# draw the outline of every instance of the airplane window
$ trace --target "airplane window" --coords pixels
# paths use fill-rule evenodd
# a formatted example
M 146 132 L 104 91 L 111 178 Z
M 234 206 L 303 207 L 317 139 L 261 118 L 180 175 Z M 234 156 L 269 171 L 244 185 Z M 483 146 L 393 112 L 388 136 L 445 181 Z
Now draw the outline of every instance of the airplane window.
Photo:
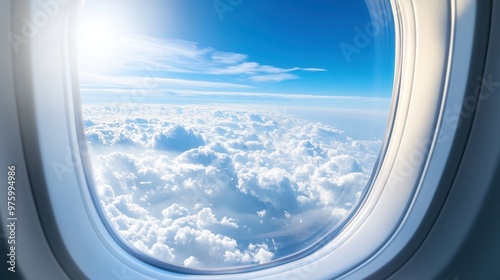
M 332 238 L 352 216 L 369 190 L 371 177 L 382 147 L 391 105 L 395 58 L 394 25 L 389 1 L 345 1 L 325 1 L 255 0 L 173 1 L 87 0 L 80 15 L 78 44 L 80 87 L 84 129 L 94 183 L 95 202 L 111 232 L 132 253 L 168 266 L 200 270 L 245 268 L 288 260 L 309 253 Z

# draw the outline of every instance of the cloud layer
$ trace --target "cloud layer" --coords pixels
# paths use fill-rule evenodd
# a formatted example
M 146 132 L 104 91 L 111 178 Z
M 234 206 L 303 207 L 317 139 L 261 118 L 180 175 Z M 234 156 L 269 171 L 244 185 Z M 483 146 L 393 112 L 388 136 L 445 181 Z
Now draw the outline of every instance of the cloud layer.
M 381 141 L 356 141 L 330 126 L 301 120 L 280 112 L 244 107 L 225 108 L 217 106 L 119 105 L 94 105 L 84 107 L 85 132 L 91 153 L 94 176 L 101 205 L 114 229 L 136 248 L 163 261 L 194 268 L 215 268 L 266 263 L 302 249 L 320 238 L 317 234 L 335 228 L 350 212 L 359 200 L 377 157 Z M 217 53 L 211 57 L 221 63 L 233 63 L 246 58 L 238 54 Z

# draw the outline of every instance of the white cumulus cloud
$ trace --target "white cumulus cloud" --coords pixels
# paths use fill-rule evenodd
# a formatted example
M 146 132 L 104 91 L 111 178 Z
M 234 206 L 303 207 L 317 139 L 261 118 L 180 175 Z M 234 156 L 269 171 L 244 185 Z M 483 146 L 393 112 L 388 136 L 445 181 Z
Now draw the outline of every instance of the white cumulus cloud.
M 320 238 L 314 234 L 319 230 L 332 229 L 346 218 L 359 200 L 371 173 L 382 141 L 362 141 L 353 139 L 331 126 L 303 120 L 275 111 L 253 108 L 201 105 L 137 105 L 86 105 L 83 109 L 85 129 L 99 201 L 112 227 L 134 247 L 163 261 L 194 268 L 214 268 L 267 263 L 302 249 Z M 244 59 L 236 54 L 216 52 L 211 59 L 229 63 Z

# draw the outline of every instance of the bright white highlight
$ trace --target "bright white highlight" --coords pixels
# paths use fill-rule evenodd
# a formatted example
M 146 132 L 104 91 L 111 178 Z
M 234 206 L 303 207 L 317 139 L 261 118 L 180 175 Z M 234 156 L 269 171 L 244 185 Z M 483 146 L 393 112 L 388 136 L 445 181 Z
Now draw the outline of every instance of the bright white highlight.
M 78 52 L 80 57 L 80 61 L 83 65 L 85 67 L 91 66 L 91 69 L 99 69 L 99 67 L 106 65 L 117 58 L 117 53 L 120 47 L 117 33 L 118 34 L 119 29 L 114 22 L 108 19 L 96 16 L 96 17 L 79 22 L 78 30 L 77 32 Z

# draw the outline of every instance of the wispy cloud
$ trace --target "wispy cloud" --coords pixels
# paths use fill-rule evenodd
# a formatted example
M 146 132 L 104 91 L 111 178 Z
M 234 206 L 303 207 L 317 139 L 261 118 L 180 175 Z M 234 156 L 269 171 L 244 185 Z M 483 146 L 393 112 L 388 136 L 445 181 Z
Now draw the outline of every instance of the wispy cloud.
M 233 83 L 217 82 L 198 80 L 173 78 L 169 78 L 149 76 L 109 76 L 89 73 L 80 73 L 80 77 L 84 87 L 100 85 L 100 86 L 120 88 L 127 88 L 140 87 L 146 89 L 158 90 L 180 88 L 206 88 L 229 89 L 229 88 L 236 89 L 242 89 L 251 88 L 251 86 L 247 85 Z
M 340 106 L 348 106 L 345 104 L 352 104 L 348 107 L 363 107 L 362 104 L 373 106 L 377 104 L 381 104 L 385 105 L 390 104 L 391 98 L 387 97 L 346 96 L 332 95 L 295 94 L 278 93 L 253 91 L 249 89 L 233 89 L 229 91 L 231 84 L 228 84 L 226 90 L 206 89 L 199 87 L 197 90 L 192 87 L 188 89 L 171 85 L 166 85 L 162 87 L 139 88 L 140 90 L 145 91 L 152 97 L 166 97 L 170 96 L 191 97 L 220 98 L 242 98 L 270 100 L 313 101 L 322 102 L 322 104 L 331 104 L 331 102 Z M 125 82 L 119 86 L 116 82 L 115 86 L 85 86 L 81 89 L 83 93 L 88 93 L 101 94 L 105 93 L 112 94 L 132 94 L 137 92 L 138 88 L 127 87 Z
M 243 54 L 228 52 L 214 52 L 211 57 L 213 61 L 217 63 L 230 64 L 234 64 L 239 63 L 246 60 L 248 56 Z
M 260 82 L 280 82 L 285 80 L 298 79 L 298 76 L 292 74 L 286 73 L 283 73 L 279 74 L 259 75 L 252 76 L 251 78 L 253 81 Z
M 244 74 L 249 75 L 249 79 L 255 81 L 281 81 L 289 79 L 296 79 L 300 77 L 293 75 L 282 75 L 280 79 L 272 79 L 268 80 L 264 79 L 254 79 L 255 75 L 281 74 L 290 72 L 299 71 L 311 71 L 317 72 L 322 71 L 326 71 L 325 69 L 315 68 L 302 68 L 298 67 L 288 68 L 282 68 L 266 65 L 262 65 L 256 62 L 242 62 L 242 63 L 235 65 L 228 66 L 223 68 L 218 67 L 210 70 L 209 73 L 214 74 L 239 75 Z
M 326 71 L 326 69 L 297 67 L 285 68 L 269 65 L 263 65 L 258 62 L 250 61 L 247 54 L 221 51 L 208 47 L 200 47 L 198 43 L 184 40 L 168 40 L 145 37 L 138 38 L 122 37 L 113 38 L 114 44 L 114 51 L 107 55 L 105 59 L 101 57 L 97 60 L 89 54 L 81 53 L 80 64 L 82 72 L 106 75 L 109 79 L 95 75 L 83 74 L 83 80 L 88 83 L 98 83 L 109 82 L 118 86 L 123 85 L 137 87 L 142 78 L 136 76 L 155 77 L 161 85 L 176 86 L 183 86 L 187 88 L 207 87 L 212 88 L 243 88 L 253 87 L 254 83 L 277 82 L 296 79 L 300 79 L 299 71 L 307 71 L 311 72 Z M 162 78 L 169 75 L 175 76 L 184 75 L 181 80 L 177 77 L 171 78 Z

